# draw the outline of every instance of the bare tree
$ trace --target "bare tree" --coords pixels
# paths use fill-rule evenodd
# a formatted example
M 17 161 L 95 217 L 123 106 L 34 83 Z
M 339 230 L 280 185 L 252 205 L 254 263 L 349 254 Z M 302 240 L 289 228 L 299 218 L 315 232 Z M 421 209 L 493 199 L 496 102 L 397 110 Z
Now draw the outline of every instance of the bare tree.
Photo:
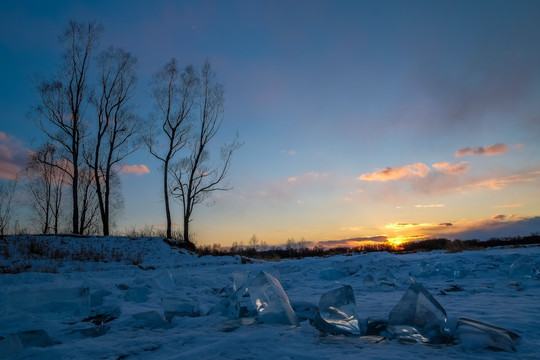
M 59 39 L 64 49 L 62 60 L 61 72 L 57 79 L 50 81 L 41 81 L 37 86 L 39 97 L 39 104 L 37 108 L 40 128 L 46 133 L 51 140 L 59 144 L 63 151 L 65 161 L 55 165 L 67 174 L 71 181 L 72 197 L 72 232 L 79 233 L 79 172 L 82 150 L 82 142 L 86 135 L 86 129 L 83 121 L 88 99 L 89 92 L 87 84 L 87 77 L 92 53 L 101 34 L 103 28 L 94 22 L 84 23 L 78 23 L 71 20 Z
M 0 179 L 0 236 L 3 236 L 8 228 L 10 223 L 12 212 L 12 201 L 14 196 L 17 183 L 17 180 L 12 180 Z
M 139 130 L 139 122 L 129 106 L 129 101 L 135 93 L 136 79 L 135 71 L 136 59 L 129 53 L 121 49 L 110 48 L 99 54 L 98 63 L 101 70 L 99 81 L 99 97 L 94 102 L 97 114 L 97 126 L 95 140 L 85 154 L 85 160 L 93 172 L 94 180 L 102 225 L 103 235 L 107 236 L 110 232 L 111 207 L 110 203 L 113 183 L 111 180 L 119 167 L 119 163 L 128 155 L 137 149 L 138 145 L 133 141 Z
M 27 172 L 29 180 L 28 185 L 28 189 L 31 196 L 31 207 L 35 214 L 38 223 L 42 233 L 46 234 L 52 231 L 56 235 L 58 232 L 65 175 L 64 172 L 60 170 L 52 164 L 57 164 L 59 160 L 57 150 L 53 143 L 47 142 L 37 151 L 30 154 L 30 160 L 27 168 Z
M 152 155 L 163 163 L 163 194 L 165 205 L 167 228 L 166 234 L 167 238 L 172 238 L 172 224 L 169 197 L 169 177 L 171 162 L 179 151 L 186 145 L 189 131 L 189 117 L 193 107 L 199 82 L 196 72 L 192 66 L 188 66 L 180 74 L 176 59 L 172 58 L 161 70 L 154 74 L 154 82 L 153 93 L 156 106 L 156 112 L 161 129 L 157 134 L 151 129 L 144 135 L 143 139 Z M 160 146 L 158 139 L 161 134 L 165 137 L 165 146 Z
M 97 196 L 94 187 L 94 176 L 90 169 L 85 168 L 80 171 L 78 194 L 80 201 L 80 218 L 78 234 L 95 234 L 99 232 L 100 228 L 99 206 Z
M 224 106 L 223 86 L 217 83 L 215 73 L 211 68 L 210 62 L 206 61 L 202 68 L 200 88 L 198 94 L 199 115 L 190 138 L 190 154 L 185 158 L 175 164 L 171 171 L 174 181 L 171 191 L 174 196 L 180 199 L 183 206 L 183 231 L 184 241 L 192 244 L 190 237 L 189 228 L 195 206 L 203 202 L 211 196 L 213 192 L 231 190 L 224 182 L 230 166 L 232 154 L 240 145 L 237 138 L 229 145 L 225 145 L 221 150 L 221 164 L 210 164 L 208 145 L 217 133 L 222 123 Z

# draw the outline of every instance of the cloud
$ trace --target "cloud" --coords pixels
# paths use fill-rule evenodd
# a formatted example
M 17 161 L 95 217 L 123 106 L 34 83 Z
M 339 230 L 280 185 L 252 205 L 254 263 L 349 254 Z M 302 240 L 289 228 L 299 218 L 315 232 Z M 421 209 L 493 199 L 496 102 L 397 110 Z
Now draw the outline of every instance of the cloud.
M 490 156 L 505 153 L 507 150 L 506 144 L 498 143 L 491 146 L 484 147 L 482 146 L 471 148 L 469 147 L 458 150 L 455 154 L 456 157 L 461 157 L 467 155 L 476 155 L 481 156 L 485 155 Z
M 293 156 L 296 155 L 296 151 L 294 150 L 281 150 L 280 153 L 289 155 Z
M 414 206 L 417 208 L 440 208 L 446 206 L 443 204 L 431 204 L 425 205 L 419 204 Z
M 468 172 L 468 163 L 464 161 L 459 163 L 453 164 L 448 163 L 450 162 L 442 162 L 433 164 L 432 167 L 449 175 L 454 175 L 466 173 Z
M 297 181 L 297 178 L 295 177 L 291 177 L 286 181 L 290 182 L 294 182 Z
M 29 150 L 24 147 L 21 141 L 14 137 L 10 136 L 3 132 L 0 132 L 0 178 L 15 180 L 19 172 L 26 166 Z
M 492 220 L 501 221 L 507 220 L 506 219 L 506 215 L 502 214 L 497 214 L 499 215 L 495 215 L 491 217 Z
M 497 208 L 509 208 L 522 207 L 523 205 L 524 204 L 519 204 L 515 203 L 517 204 L 509 204 L 494 206 Z
M 452 233 L 452 238 L 465 240 L 472 239 L 487 240 L 494 237 L 499 238 L 519 236 L 526 236 L 536 232 L 540 229 L 540 216 L 530 217 L 509 216 L 502 219 L 503 215 L 499 215 L 494 218 L 483 220 L 459 227 L 463 230 Z
M 500 177 L 492 178 L 475 182 L 459 187 L 458 190 L 465 190 L 469 189 L 480 190 L 500 190 L 510 185 L 523 182 L 531 182 L 535 180 L 538 174 L 534 172 L 526 174 L 519 174 L 511 175 L 504 177 Z
M 401 166 L 393 168 L 389 167 L 385 169 L 362 175 L 357 179 L 367 181 L 376 181 L 385 182 L 391 180 L 405 179 L 418 177 L 422 178 L 426 177 L 430 170 L 428 166 L 422 163 L 416 163 L 409 165 Z
M 333 240 L 321 241 L 317 242 L 317 245 L 322 246 L 326 248 L 345 247 L 355 247 L 372 243 L 383 243 L 387 241 L 387 236 L 382 235 L 378 236 L 366 237 L 348 238 L 350 239 Z
M 138 176 L 143 176 L 141 175 L 146 174 L 151 173 L 146 165 L 132 165 L 122 164 L 122 168 L 121 169 L 124 174 L 134 174 Z

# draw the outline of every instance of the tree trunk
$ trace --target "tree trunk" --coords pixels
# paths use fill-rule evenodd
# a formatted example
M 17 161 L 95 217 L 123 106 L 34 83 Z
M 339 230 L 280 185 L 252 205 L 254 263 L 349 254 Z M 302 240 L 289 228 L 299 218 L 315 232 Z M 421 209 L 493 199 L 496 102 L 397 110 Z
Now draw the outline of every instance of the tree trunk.
M 74 161 L 73 168 L 74 166 L 73 173 L 72 191 L 73 205 L 73 215 L 72 219 L 73 223 L 72 229 L 74 234 L 79 234 L 79 215 L 78 192 L 78 185 L 79 187 L 78 180 L 79 180 L 78 175 L 78 168 L 75 162 Z
M 170 239 L 172 238 L 172 223 L 170 209 L 169 201 L 168 186 L 168 158 L 164 163 L 164 181 L 163 186 L 165 205 L 167 226 L 166 235 L 167 238 Z

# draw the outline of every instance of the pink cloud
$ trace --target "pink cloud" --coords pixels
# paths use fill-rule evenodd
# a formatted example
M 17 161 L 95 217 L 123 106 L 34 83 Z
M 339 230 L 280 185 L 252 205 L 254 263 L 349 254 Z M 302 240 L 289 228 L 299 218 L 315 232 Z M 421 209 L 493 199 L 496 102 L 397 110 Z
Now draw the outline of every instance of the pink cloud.
M 123 164 L 122 167 L 122 172 L 125 174 L 135 174 L 138 176 L 143 176 L 141 175 L 146 174 L 150 173 L 150 172 L 146 165 L 129 165 Z
M 491 146 L 483 147 L 483 146 L 471 148 L 469 147 L 458 150 L 455 154 L 456 157 L 461 157 L 467 155 L 477 155 L 479 156 L 486 155 L 490 156 L 505 153 L 507 150 L 506 144 L 498 143 Z
M 453 164 L 448 163 L 450 162 L 444 162 L 436 163 L 432 165 L 436 170 L 442 171 L 446 174 L 450 175 L 454 175 L 466 173 L 468 172 L 468 163 L 464 161 L 459 163 Z
M 422 163 L 416 163 L 414 164 L 396 167 L 393 168 L 389 167 L 385 169 L 361 175 L 358 179 L 368 181 L 379 181 L 383 182 L 391 180 L 396 180 L 405 178 L 409 178 L 418 177 L 422 178 L 426 177 L 430 170 L 428 166 Z
M 12 180 L 16 179 L 18 173 L 26 166 L 29 150 L 24 147 L 21 141 L 14 137 L 8 135 L 3 132 L 0 132 L 0 178 L 8 179 Z

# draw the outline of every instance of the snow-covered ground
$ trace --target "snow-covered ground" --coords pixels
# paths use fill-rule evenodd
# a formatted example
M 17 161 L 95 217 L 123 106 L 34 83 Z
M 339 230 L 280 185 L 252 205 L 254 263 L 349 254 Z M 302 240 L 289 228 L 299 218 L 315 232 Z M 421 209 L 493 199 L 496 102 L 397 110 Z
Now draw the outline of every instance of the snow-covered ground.
M 0 275 L 0 358 L 29 359 L 358 359 L 539 359 L 540 355 L 540 282 L 537 271 L 540 265 L 540 247 L 506 248 L 448 254 L 437 252 L 400 255 L 381 253 L 273 262 L 254 261 L 245 265 L 240 257 L 199 257 L 170 247 L 159 239 L 45 237 L 41 238 L 1 237 L 0 268 L 4 273 Z M 460 317 L 470 318 L 510 330 L 521 336 L 515 352 L 497 352 L 484 348 L 480 342 L 460 342 L 450 345 L 407 343 L 379 337 L 359 337 L 324 334 L 304 319 L 303 312 L 307 304 L 317 305 L 322 294 L 346 284 L 353 287 L 359 319 L 385 320 L 410 285 L 411 277 L 424 286 L 447 311 L 450 326 Z M 257 275 L 262 269 L 279 280 L 300 320 L 299 326 L 259 323 L 251 318 L 230 319 L 218 314 L 205 315 L 217 304 L 233 292 L 233 273 L 246 272 Z M 200 309 L 201 316 L 176 316 L 166 322 L 164 305 L 193 298 L 194 311 Z M 93 257 L 100 262 L 80 261 L 84 256 Z M 24 255 L 32 245 L 34 255 Z M 5 273 L 13 270 L 24 271 L 16 274 Z M 62 259 L 42 259 L 43 255 Z M 65 249 L 54 255 L 53 249 Z M 37 244 L 47 243 L 46 250 Z

